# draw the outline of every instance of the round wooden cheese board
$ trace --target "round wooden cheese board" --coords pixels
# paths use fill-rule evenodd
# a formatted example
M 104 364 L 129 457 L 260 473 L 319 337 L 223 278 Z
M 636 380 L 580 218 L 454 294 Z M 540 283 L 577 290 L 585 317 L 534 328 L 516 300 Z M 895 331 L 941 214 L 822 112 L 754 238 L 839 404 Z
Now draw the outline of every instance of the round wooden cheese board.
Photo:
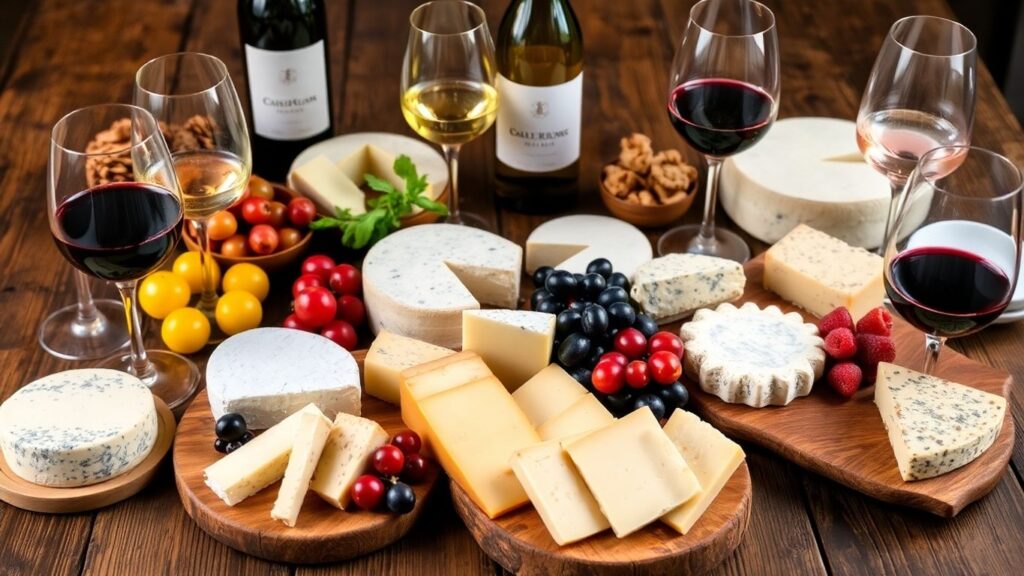
M 455 481 L 450 482 L 453 503 L 459 515 L 485 553 L 508 571 L 524 576 L 529 575 L 620 574 L 671 575 L 704 573 L 720 563 L 738 546 L 749 522 L 752 494 L 749 470 L 745 461 L 739 467 L 704 514 L 685 536 L 658 521 L 620 540 L 609 530 L 572 544 L 560 546 L 552 539 L 535 509 L 528 505 L 493 520 L 487 517 Z
M 275 483 L 233 507 L 228 506 L 204 484 L 203 470 L 224 456 L 213 449 L 215 420 L 204 388 L 185 413 L 178 427 L 173 456 L 176 485 L 185 510 L 201 529 L 218 541 L 241 552 L 272 561 L 302 564 L 337 562 L 363 555 L 390 545 L 408 532 L 422 512 L 438 480 L 438 466 L 434 465 L 426 481 L 412 486 L 416 495 L 416 506 L 410 513 L 403 515 L 373 511 L 342 511 L 330 505 L 311 491 L 307 494 L 295 527 L 290 528 L 269 516 L 281 482 Z M 364 394 L 362 400 L 362 417 L 375 420 L 391 435 L 406 428 L 397 407 Z M 361 368 L 366 351 L 358 351 L 353 354 Z
M 19 477 L 10 469 L 0 452 L 0 500 L 22 509 L 42 513 L 77 513 L 105 507 L 129 498 L 143 489 L 155 475 L 161 462 L 169 451 L 175 436 L 175 418 L 168 406 L 159 397 L 153 396 L 158 418 L 158 432 L 156 442 L 150 453 L 139 465 L 125 473 L 106 481 L 82 487 L 64 488 L 51 487 L 34 484 Z

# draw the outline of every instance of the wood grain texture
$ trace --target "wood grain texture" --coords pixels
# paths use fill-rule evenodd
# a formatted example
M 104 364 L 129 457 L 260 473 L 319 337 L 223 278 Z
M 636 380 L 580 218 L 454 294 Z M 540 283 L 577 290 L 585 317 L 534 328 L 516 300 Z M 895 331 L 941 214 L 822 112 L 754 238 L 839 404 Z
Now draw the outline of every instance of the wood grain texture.
M 761 445 L 808 469 L 877 499 L 892 503 L 924 510 L 940 516 L 951 517 L 992 490 L 1005 473 L 1013 446 L 1014 424 L 1008 410 L 1002 428 L 993 445 L 973 462 L 957 470 L 926 480 L 904 482 L 900 476 L 888 437 L 872 395 L 844 401 L 819 383 L 807 397 L 796 399 L 785 407 L 752 408 L 742 404 L 730 404 L 701 391 L 698 383 L 687 381 L 694 409 L 726 434 Z M 1012 378 L 1006 373 L 971 360 L 950 349 L 942 355 L 935 372 L 937 376 L 1007 397 Z M 776 305 L 786 312 L 799 311 L 809 323 L 817 319 L 762 287 L 763 255 L 746 263 L 747 287 L 739 302 L 753 302 L 759 306 Z M 894 364 L 913 368 L 923 366 L 923 335 L 894 314 L 893 337 L 898 352 Z
M 685 536 L 658 521 L 620 540 L 609 530 L 572 544 L 560 546 L 553 540 L 536 510 L 528 505 L 493 520 L 487 517 L 454 480 L 449 483 L 455 508 L 476 540 L 488 555 L 505 569 L 526 576 L 554 574 L 569 575 L 599 573 L 607 575 L 673 575 L 683 573 L 703 573 L 717 565 L 738 546 L 749 522 L 751 506 L 751 484 L 749 470 L 745 461 L 734 473 L 710 507 Z

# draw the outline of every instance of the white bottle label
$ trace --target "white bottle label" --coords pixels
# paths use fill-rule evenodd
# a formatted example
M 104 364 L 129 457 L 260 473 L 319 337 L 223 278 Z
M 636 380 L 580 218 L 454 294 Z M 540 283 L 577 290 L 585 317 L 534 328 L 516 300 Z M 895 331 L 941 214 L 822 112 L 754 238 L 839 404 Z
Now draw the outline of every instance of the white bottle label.
M 580 153 L 582 88 L 583 74 L 581 73 L 571 81 L 555 86 L 530 86 L 516 83 L 499 74 L 497 80 L 497 89 L 501 98 L 496 123 L 496 155 L 499 160 L 510 167 L 527 172 L 548 172 L 563 168 L 578 160 Z
M 323 40 L 306 47 L 285 51 L 273 51 L 245 45 L 254 130 L 256 134 L 269 139 L 291 141 L 304 139 L 323 132 L 330 126 L 330 108 L 328 100 L 327 75 Z

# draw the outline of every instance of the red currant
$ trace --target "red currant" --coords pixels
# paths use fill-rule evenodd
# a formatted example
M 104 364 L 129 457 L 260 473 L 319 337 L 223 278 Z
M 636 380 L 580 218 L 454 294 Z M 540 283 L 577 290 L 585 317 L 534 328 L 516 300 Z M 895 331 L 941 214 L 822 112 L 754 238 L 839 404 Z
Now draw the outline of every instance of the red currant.
M 607 359 L 599 362 L 594 368 L 592 372 L 591 381 L 596 390 L 604 394 L 613 394 L 619 392 L 625 384 L 625 370 L 624 366 L 613 359 Z
M 648 345 L 648 353 L 653 354 L 659 351 L 666 350 L 675 354 L 678 358 L 682 359 L 684 351 L 683 341 L 678 336 L 670 332 L 664 331 L 659 331 L 650 338 Z
M 672 351 L 662 350 L 652 354 L 648 360 L 648 363 L 652 379 L 660 384 L 667 386 L 672 384 L 680 378 L 682 373 L 682 368 L 680 360 Z
M 419 453 L 422 447 L 422 442 L 420 436 L 415 432 L 411 430 L 404 430 L 394 435 L 391 441 L 391 445 L 398 447 L 405 456 Z
M 405 456 L 401 450 L 396 446 L 392 445 L 385 445 L 378 448 L 374 453 L 372 457 L 373 468 L 382 475 L 387 476 L 396 476 L 402 473 L 405 466 Z
M 643 334 L 638 329 L 630 327 L 622 330 L 617 333 L 614 340 L 615 349 L 630 359 L 638 359 L 646 352 L 647 346 L 647 341 Z
M 385 483 L 378 477 L 371 474 L 365 474 L 357 478 L 351 489 L 351 497 L 353 502 L 360 508 L 364 510 L 371 510 L 377 508 L 381 502 L 385 494 Z
M 641 360 L 633 360 L 626 366 L 625 373 L 625 379 L 628 386 L 635 389 L 642 389 L 649 383 L 650 377 L 647 363 Z
M 417 483 L 421 482 L 426 478 L 429 468 L 429 463 L 423 456 L 417 453 L 413 453 L 406 456 L 405 466 L 401 476 L 401 478 L 411 483 Z

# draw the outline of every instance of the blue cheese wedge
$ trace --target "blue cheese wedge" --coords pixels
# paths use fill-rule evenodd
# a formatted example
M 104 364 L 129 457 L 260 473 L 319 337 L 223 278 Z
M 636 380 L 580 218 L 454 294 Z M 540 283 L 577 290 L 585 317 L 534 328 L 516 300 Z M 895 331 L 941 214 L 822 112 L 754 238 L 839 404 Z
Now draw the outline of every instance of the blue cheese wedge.
M 158 418 L 151 392 L 139 379 L 124 372 L 104 369 L 79 369 L 52 374 L 31 383 L 17 391 L 0 406 L 0 447 L 9 468 L 22 479 L 40 485 L 56 487 L 79 487 L 103 482 L 133 469 L 148 456 L 157 440 Z
M 668 323 L 687 317 L 697 310 L 736 300 L 743 295 L 746 278 L 741 264 L 732 260 L 697 254 L 670 254 L 650 261 L 638 267 L 631 288 L 631 297 L 639 302 L 645 313 L 659 323 Z
M 715 308 L 698 310 L 691 321 L 682 326 L 680 334 L 686 348 L 684 369 L 688 377 L 698 381 L 703 391 L 714 395 L 729 403 L 739 403 L 759 408 L 769 405 L 786 405 L 797 397 L 809 394 L 815 380 L 821 376 L 825 361 L 823 343 L 814 324 L 806 323 L 798 313 L 783 314 L 779 308 L 771 305 L 763 309 L 750 302 L 739 307 L 726 303 Z
M 965 466 L 983 453 L 993 444 L 1003 425 L 1006 408 L 1006 398 L 888 363 L 883 362 L 878 365 L 878 375 L 875 390 L 875 401 L 888 433 L 901 476 L 906 481 L 920 480 L 937 476 Z

